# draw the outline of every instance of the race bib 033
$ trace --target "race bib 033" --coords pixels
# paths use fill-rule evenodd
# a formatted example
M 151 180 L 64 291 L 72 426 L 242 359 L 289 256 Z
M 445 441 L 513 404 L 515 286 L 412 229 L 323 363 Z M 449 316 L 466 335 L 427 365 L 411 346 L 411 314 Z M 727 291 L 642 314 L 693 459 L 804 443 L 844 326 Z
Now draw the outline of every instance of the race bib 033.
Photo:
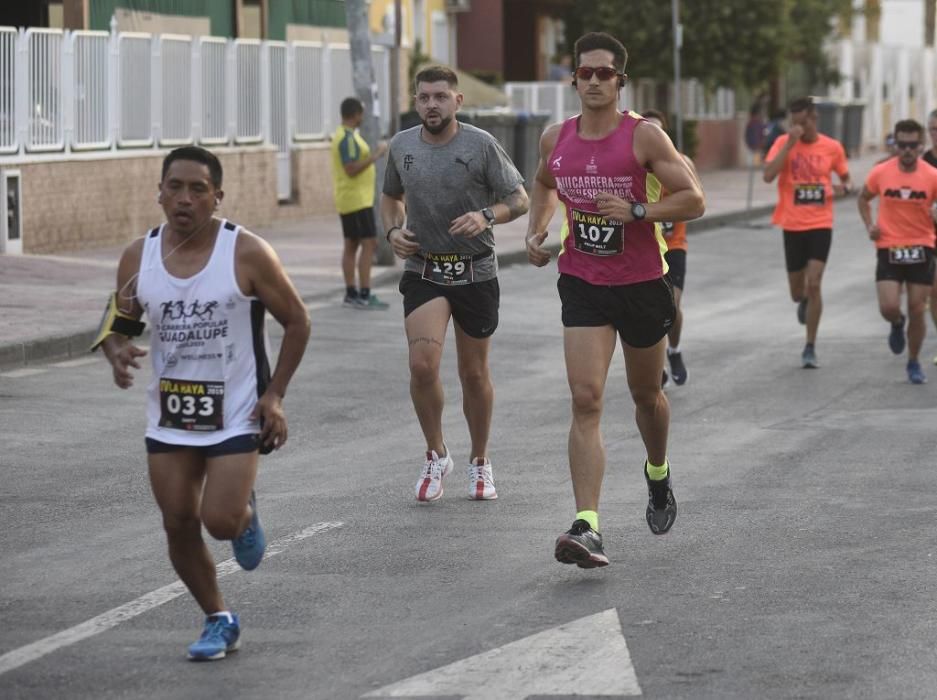
M 207 382 L 166 378 L 161 378 L 159 384 L 161 412 L 159 426 L 181 430 L 202 432 L 223 430 L 223 414 L 224 382 Z

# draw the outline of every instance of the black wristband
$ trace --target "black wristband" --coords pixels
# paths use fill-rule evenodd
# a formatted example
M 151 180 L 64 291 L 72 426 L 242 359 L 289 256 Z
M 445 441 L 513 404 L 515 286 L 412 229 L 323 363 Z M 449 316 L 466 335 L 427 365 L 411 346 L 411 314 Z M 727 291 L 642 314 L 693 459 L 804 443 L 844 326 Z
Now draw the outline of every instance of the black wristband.
M 386 233 L 385 237 L 388 242 L 389 242 L 389 238 L 391 233 L 395 230 L 399 230 L 403 228 L 400 226 L 395 225 L 390 228 Z

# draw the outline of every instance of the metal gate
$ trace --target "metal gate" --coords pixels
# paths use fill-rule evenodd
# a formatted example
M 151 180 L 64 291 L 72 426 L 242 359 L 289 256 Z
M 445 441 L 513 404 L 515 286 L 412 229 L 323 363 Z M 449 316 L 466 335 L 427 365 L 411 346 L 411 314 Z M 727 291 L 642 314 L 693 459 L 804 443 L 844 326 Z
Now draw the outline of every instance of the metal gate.
M 269 83 L 269 113 L 267 122 L 269 126 L 268 141 L 277 147 L 277 194 L 280 201 L 291 199 L 292 193 L 291 164 L 291 139 L 289 119 L 288 85 L 289 57 L 286 43 L 270 41 L 266 42 Z

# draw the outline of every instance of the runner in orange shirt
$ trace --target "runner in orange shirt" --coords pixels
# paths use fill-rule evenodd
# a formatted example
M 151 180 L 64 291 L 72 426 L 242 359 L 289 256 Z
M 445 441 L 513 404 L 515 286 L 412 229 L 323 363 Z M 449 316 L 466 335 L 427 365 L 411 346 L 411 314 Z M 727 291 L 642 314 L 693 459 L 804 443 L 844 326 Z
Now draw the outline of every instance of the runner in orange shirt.
M 789 132 L 778 137 L 766 157 L 764 181 L 771 182 L 780 175 L 778 183 L 779 198 L 772 221 L 783 229 L 785 255 L 791 298 L 798 304 L 797 315 L 799 321 L 806 326 L 806 342 L 801 358 L 804 369 L 819 367 L 815 350 L 816 335 L 822 311 L 821 283 L 831 243 L 833 216 L 833 194 L 849 194 L 851 186 L 845 152 L 839 142 L 818 132 L 816 108 L 810 98 L 799 98 L 790 104 L 791 127 Z M 831 172 L 837 172 L 841 185 L 833 187 Z
M 902 120 L 895 125 L 895 134 L 898 156 L 876 165 L 869 174 L 858 201 L 859 212 L 877 251 L 876 283 L 880 313 L 892 326 L 887 341 L 893 353 L 900 354 L 905 350 L 905 318 L 900 309 L 901 285 L 905 283 L 907 290 L 907 345 L 908 351 L 907 374 L 911 384 L 922 384 L 926 382 L 918 357 L 926 331 L 926 304 L 935 276 L 935 233 L 931 209 L 937 198 L 937 170 L 920 161 L 924 137 L 924 126 L 913 120 Z M 880 196 L 877 221 L 873 222 L 870 201 Z
M 668 272 L 673 288 L 676 315 L 668 335 L 667 357 L 670 365 L 670 375 L 665 369 L 662 378 L 662 386 L 667 386 L 670 376 L 677 385 L 682 385 L 687 381 L 688 373 L 682 357 L 680 343 L 684 316 L 682 310 L 681 300 L 685 282 L 687 252 L 686 221 L 661 222 L 660 226 L 668 248 L 665 258 L 669 268 Z M 668 124 L 664 113 L 651 108 L 641 115 L 667 132 Z M 682 153 L 681 155 L 697 179 L 695 167 L 691 159 Z M 662 197 L 667 195 L 666 190 L 662 190 Z

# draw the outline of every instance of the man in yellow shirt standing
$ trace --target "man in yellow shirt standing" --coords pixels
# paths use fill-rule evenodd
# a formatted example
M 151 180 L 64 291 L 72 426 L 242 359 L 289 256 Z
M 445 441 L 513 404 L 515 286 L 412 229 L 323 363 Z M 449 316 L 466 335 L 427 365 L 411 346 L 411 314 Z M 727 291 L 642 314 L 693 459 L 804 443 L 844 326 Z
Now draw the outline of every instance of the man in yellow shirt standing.
M 342 268 L 346 289 L 344 304 L 356 309 L 388 309 L 388 304 L 380 301 L 370 291 L 371 267 L 377 241 L 376 236 L 377 231 L 373 209 L 375 193 L 376 169 L 373 164 L 387 152 L 386 142 L 380 142 L 373 153 L 358 131 L 364 115 L 363 103 L 355 97 L 348 97 L 340 104 L 342 122 L 333 135 L 331 145 L 335 204 L 341 219 L 344 238 Z M 357 266 L 359 286 L 355 285 L 355 270 Z

